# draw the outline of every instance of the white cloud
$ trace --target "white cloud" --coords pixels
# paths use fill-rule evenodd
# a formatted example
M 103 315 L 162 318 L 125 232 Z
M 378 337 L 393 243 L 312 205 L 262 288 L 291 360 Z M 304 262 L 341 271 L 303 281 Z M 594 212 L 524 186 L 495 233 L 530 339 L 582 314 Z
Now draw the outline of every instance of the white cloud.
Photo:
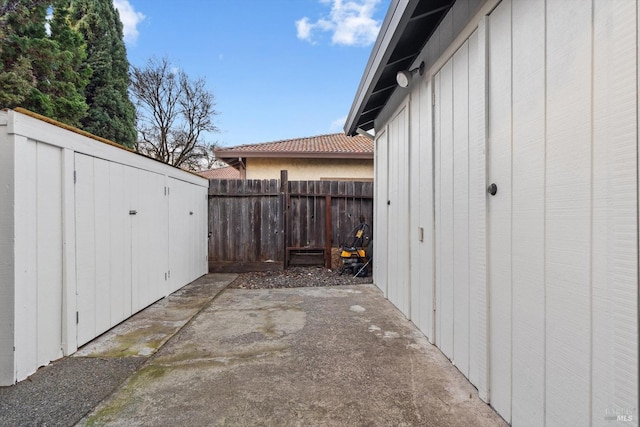
M 379 32 L 381 23 L 373 18 L 376 7 L 381 0 L 319 0 L 324 4 L 331 5 L 329 16 L 320 18 L 315 22 L 311 22 L 307 16 L 295 21 L 298 38 L 315 44 L 314 34 L 321 32 L 332 32 L 332 43 L 337 45 L 354 46 L 367 46 L 374 42 Z
M 134 44 L 137 40 L 139 33 L 137 27 L 139 23 L 140 23 L 146 18 L 144 14 L 135 10 L 128 0 L 113 0 L 114 7 L 118 10 L 123 27 L 124 38 L 125 42 Z
M 331 132 L 337 132 L 342 131 L 345 123 L 347 119 L 347 116 L 343 116 L 331 122 L 331 127 L 330 125 Z
M 308 18 L 306 17 L 294 22 L 296 26 L 297 32 L 297 37 L 302 40 L 311 41 L 311 31 L 314 26 L 310 23 Z

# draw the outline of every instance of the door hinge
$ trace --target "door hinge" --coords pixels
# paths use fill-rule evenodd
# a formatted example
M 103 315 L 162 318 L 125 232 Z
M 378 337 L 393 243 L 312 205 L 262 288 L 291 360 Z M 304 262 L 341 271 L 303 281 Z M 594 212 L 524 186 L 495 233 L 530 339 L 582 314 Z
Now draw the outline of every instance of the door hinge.
M 73 174 L 73 181 L 75 185 L 77 181 L 77 173 L 74 169 Z
M 435 106 L 435 91 L 432 91 L 432 106 Z
M 76 315 L 76 324 L 79 324 L 79 313 L 77 310 Z

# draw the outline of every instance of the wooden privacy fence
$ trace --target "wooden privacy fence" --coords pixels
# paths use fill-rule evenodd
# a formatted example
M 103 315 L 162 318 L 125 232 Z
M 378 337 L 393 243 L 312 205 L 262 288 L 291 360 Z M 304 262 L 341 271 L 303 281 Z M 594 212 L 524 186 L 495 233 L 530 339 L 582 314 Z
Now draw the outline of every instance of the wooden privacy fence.
M 368 225 L 373 229 L 373 183 L 356 181 L 288 181 L 286 171 L 282 171 L 280 180 L 209 180 L 209 271 L 214 272 L 238 272 L 282 269 L 292 264 L 303 263 L 307 260 L 318 260 L 327 267 L 331 266 L 331 248 L 338 248 L 348 239 L 353 228 L 359 224 L 359 217 L 363 214 Z

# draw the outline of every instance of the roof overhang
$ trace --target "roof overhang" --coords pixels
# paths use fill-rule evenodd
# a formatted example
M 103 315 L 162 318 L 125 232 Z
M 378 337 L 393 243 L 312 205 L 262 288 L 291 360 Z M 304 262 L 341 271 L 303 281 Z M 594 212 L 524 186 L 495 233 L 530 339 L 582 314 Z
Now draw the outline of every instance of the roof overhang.
M 392 0 L 390 7 L 385 18 L 366 67 L 344 127 L 345 133 L 351 136 L 355 135 L 358 129 L 369 130 L 374 127 L 374 121 L 398 86 L 396 82 L 396 72 L 409 69 L 443 18 L 455 2 L 455 0 Z

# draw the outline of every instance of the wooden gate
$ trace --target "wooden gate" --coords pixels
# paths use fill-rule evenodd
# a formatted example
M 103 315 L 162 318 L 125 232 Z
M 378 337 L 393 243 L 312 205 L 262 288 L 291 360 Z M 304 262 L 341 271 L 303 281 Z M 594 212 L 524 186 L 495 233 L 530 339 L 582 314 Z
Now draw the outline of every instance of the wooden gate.
M 328 267 L 331 265 L 331 247 L 336 248 L 346 241 L 362 215 L 372 230 L 373 220 L 373 183 L 356 181 L 288 181 L 286 171 L 282 172 L 280 180 L 210 180 L 209 193 L 209 271 L 214 272 L 239 272 L 283 269 L 292 264 L 301 264 L 318 261 Z

